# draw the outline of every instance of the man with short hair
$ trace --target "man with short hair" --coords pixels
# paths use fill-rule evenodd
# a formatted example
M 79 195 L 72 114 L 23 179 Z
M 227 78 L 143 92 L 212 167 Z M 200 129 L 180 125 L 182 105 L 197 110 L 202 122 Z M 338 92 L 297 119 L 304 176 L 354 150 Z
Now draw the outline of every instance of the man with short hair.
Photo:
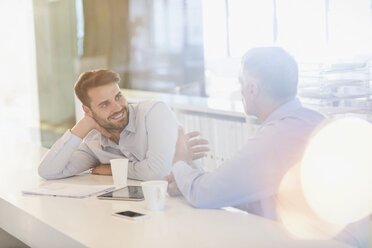
M 111 175 L 110 159 L 119 158 L 128 158 L 128 178 L 142 180 L 160 179 L 170 173 L 177 135 L 177 128 L 178 124 L 175 115 L 166 104 L 156 101 L 146 101 L 135 104 L 128 104 L 118 85 L 120 78 L 118 74 L 109 70 L 97 70 L 82 73 L 75 85 L 75 93 L 82 103 L 85 115 L 72 129 L 67 131 L 52 147 L 46 155 L 39 166 L 39 175 L 47 179 L 54 179 L 72 176 L 92 168 L 92 173 L 97 174 Z
M 243 57 L 239 77 L 244 108 L 246 114 L 256 116 L 261 124 L 256 134 L 247 140 L 245 146 L 231 159 L 212 172 L 207 173 L 189 166 L 191 162 L 188 156 L 188 137 L 184 136 L 182 128 L 180 128 L 173 163 L 172 174 L 166 177 L 169 183 L 168 188 L 168 194 L 175 195 L 182 193 L 188 202 L 192 205 L 199 208 L 218 208 L 230 206 L 234 206 L 251 213 L 275 220 L 281 220 L 277 213 L 279 187 L 283 178 L 289 170 L 301 161 L 309 139 L 317 127 L 324 121 L 325 117 L 315 111 L 303 107 L 296 97 L 298 80 L 298 67 L 296 61 L 284 50 L 278 47 L 260 47 L 249 50 Z M 353 223 L 335 238 L 344 242 L 361 247 L 368 247 L 368 218 L 358 223 Z
M 301 160 L 308 140 L 313 131 L 325 118 L 317 112 L 303 107 L 296 97 L 298 78 L 298 69 L 296 61 L 285 51 L 278 47 L 262 47 L 249 50 L 242 59 L 242 66 L 239 77 L 241 85 L 242 100 L 246 114 L 256 116 L 261 124 L 256 134 L 246 141 L 245 146 L 230 160 L 212 172 L 206 173 L 189 166 L 187 162 L 187 150 L 183 144 L 185 140 L 181 129 L 177 143 L 172 172 L 173 177 L 167 177 L 170 181 L 169 190 L 170 194 L 177 192 L 177 187 L 191 204 L 197 207 L 208 208 L 217 208 L 227 206 L 238 206 L 252 213 L 273 219 L 277 219 L 275 211 L 275 196 L 280 182 L 286 171 Z

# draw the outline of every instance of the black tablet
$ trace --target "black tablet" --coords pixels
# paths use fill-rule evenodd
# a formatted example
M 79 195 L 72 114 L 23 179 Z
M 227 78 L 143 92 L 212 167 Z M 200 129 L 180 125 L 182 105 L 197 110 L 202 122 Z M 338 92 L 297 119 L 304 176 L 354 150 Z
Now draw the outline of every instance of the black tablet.
M 97 196 L 100 199 L 104 199 L 121 200 L 136 201 L 140 201 L 144 199 L 144 198 L 141 186 L 128 186 L 124 188 L 123 188 L 107 193 Z

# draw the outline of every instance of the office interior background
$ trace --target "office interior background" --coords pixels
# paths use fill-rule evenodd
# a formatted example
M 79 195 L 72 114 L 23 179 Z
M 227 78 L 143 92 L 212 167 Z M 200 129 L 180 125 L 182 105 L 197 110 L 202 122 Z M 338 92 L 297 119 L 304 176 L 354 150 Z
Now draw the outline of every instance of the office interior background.
M 237 78 L 241 56 L 250 48 L 258 46 L 280 46 L 291 52 L 300 65 L 299 95 L 304 104 L 320 111 L 330 117 L 357 115 L 371 122 L 372 104 L 372 0 L 182 0 L 1 0 L 0 5 L 0 28 L 1 32 L 0 47 L 0 113 L 2 130 L 18 138 L 50 147 L 64 132 L 75 124 L 79 106 L 73 94 L 73 86 L 80 72 L 98 68 L 109 68 L 119 73 L 122 79 L 120 86 L 124 89 L 158 92 L 181 97 L 211 100 L 215 103 L 239 105 L 241 100 L 239 84 Z M 227 118 L 241 121 L 241 117 L 233 115 Z M 190 117 L 177 115 L 185 121 Z M 189 125 L 190 129 L 202 126 Z M 221 154 L 227 158 L 232 154 Z M 245 141 L 240 139 L 239 146 Z
M 121 74 L 121 88 L 161 92 L 172 94 L 206 97 L 218 101 L 241 101 L 237 76 L 241 57 L 248 48 L 259 46 L 281 46 L 291 52 L 300 64 L 300 79 L 299 94 L 304 103 L 329 115 L 351 113 L 361 115 L 370 120 L 371 108 L 372 0 L 349 0 L 262 0 L 258 1 L 240 0 L 23 0 L 1 1 L 0 13 L 2 37 L 0 41 L 1 73 L 1 105 L 2 125 L 6 128 L 12 127 L 17 137 L 37 142 L 48 147 L 77 121 L 73 86 L 79 74 L 84 71 L 99 68 L 109 68 Z

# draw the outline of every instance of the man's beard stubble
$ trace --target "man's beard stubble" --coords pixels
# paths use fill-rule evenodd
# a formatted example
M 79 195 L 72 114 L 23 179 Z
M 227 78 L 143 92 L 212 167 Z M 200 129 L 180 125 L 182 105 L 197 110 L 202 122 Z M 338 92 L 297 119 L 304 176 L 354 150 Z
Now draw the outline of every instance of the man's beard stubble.
M 129 112 L 128 107 L 124 106 L 121 110 L 114 113 L 107 118 L 107 119 L 99 117 L 94 111 L 92 111 L 93 117 L 98 124 L 99 125 L 103 128 L 109 132 L 112 131 L 119 131 L 121 132 L 127 125 L 129 121 Z M 119 122 L 115 124 L 109 121 L 112 117 L 124 111 L 124 118 L 119 121 Z

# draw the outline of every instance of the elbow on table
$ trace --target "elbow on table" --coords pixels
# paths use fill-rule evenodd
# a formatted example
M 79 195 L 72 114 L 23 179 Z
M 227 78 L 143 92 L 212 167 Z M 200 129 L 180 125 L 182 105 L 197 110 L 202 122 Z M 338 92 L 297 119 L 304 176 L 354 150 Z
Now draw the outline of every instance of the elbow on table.
M 189 199 L 188 200 L 189 204 L 195 208 L 204 209 L 209 209 L 216 208 L 208 202 L 203 200 Z
M 42 169 L 41 170 L 39 166 L 38 171 L 39 176 L 47 180 L 50 180 L 54 178 L 44 172 Z
M 187 196 L 187 202 L 188 200 L 189 204 L 195 208 L 204 209 L 209 209 L 216 208 L 216 206 L 214 206 L 214 202 L 211 201 L 207 196 L 198 194 L 195 192 L 194 194 L 190 194 L 188 198 Z
M 42 164 L 38 167 L 38 172 L 39 176 L 47 180 L 49 180 L 58 179 L 57 175 L 49 173 L 46 172 L 45 169 Z

